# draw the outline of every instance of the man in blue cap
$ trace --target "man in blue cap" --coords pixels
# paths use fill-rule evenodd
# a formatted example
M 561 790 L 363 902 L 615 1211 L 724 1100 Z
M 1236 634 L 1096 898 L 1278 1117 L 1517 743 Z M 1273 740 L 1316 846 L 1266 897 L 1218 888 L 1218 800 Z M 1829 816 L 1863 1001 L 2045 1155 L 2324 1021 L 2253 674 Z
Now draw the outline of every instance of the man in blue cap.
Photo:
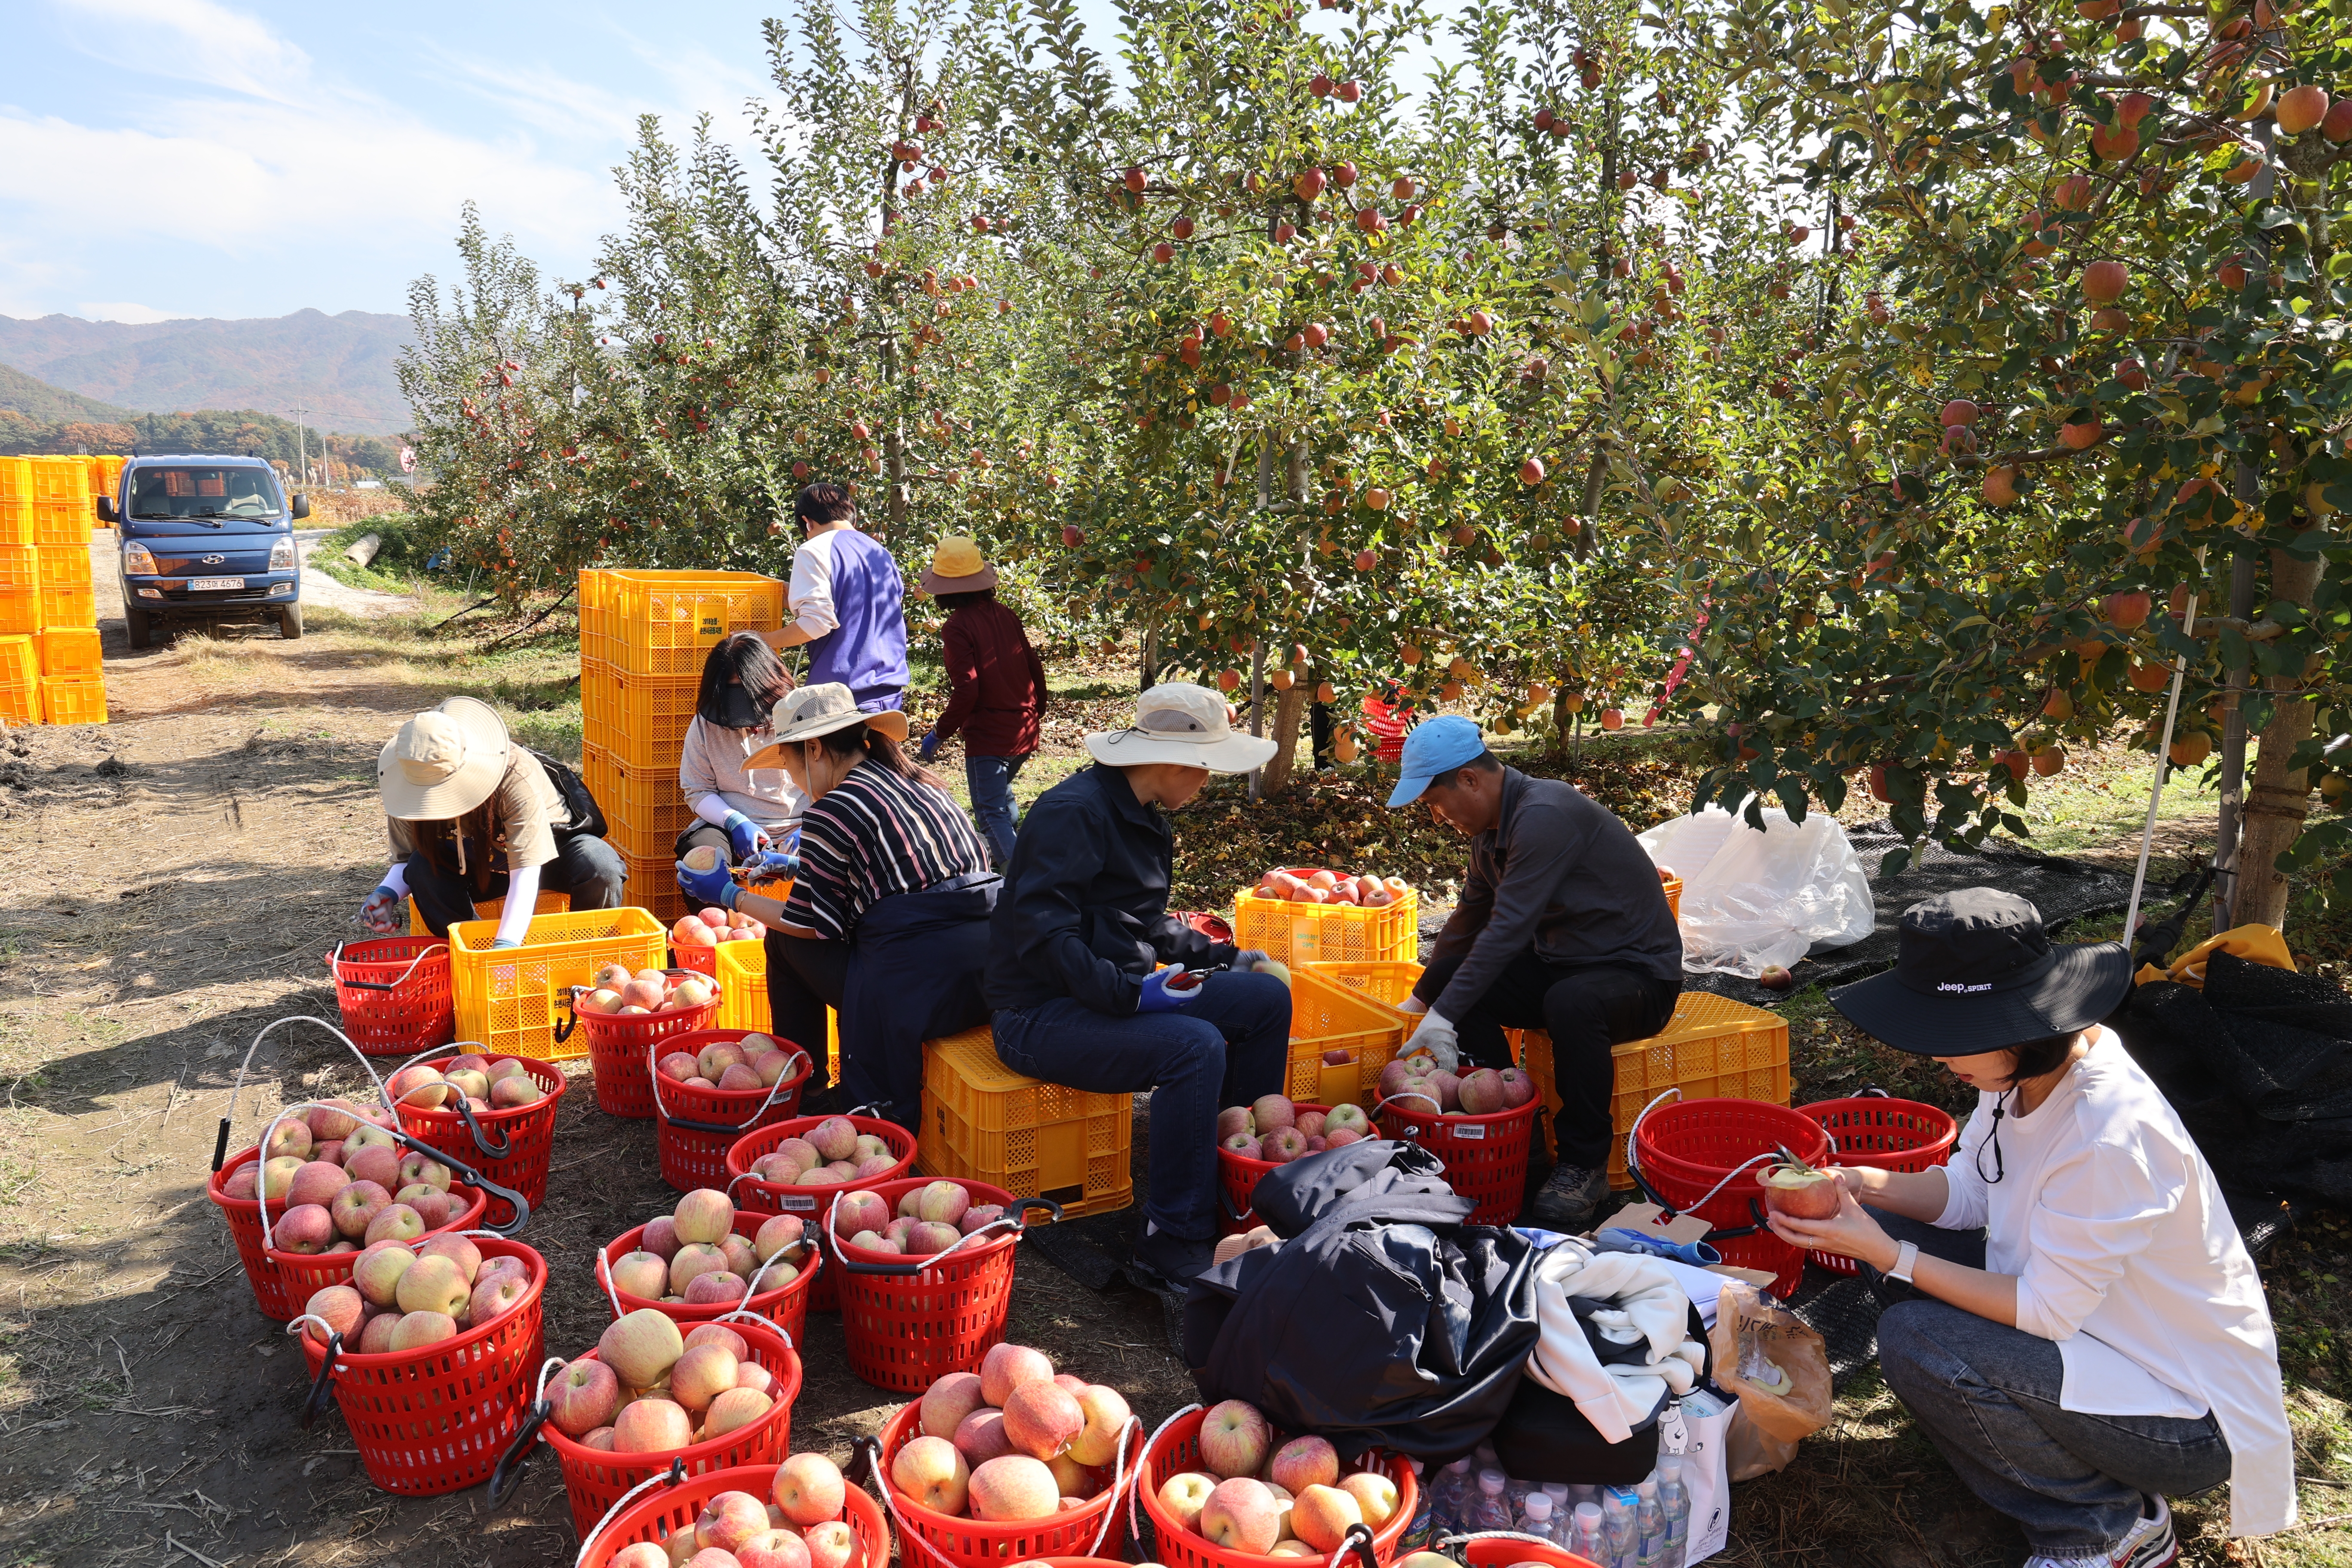
M 1505 1028 L 1542 1028 L 1550 1036 L 1556 1088 L 1564 1103 L 1554 1123 L 1557 1163 L 1529 1205 L 1528 1219 L 1556 1230 L 1583 1231 L 1607 1193 L 1615 1045 L 1656 1035 L 1671 1019 L 1681 987 L 1682 942 L 1655 867 L 1624 823 L 1571 785 L 1507 769 L 1489 752 L 1476 725 L 1459 716 L 1439 716 L 1412 730 L 1402 752 L 1402 777 L 1388 804 L 1393 809 L 1418 800 L 1473 842 L 1462 895 L 1405 1009 L 1424 1014 L 1412 1043 L 1477 1067 L 1510 1066 Z

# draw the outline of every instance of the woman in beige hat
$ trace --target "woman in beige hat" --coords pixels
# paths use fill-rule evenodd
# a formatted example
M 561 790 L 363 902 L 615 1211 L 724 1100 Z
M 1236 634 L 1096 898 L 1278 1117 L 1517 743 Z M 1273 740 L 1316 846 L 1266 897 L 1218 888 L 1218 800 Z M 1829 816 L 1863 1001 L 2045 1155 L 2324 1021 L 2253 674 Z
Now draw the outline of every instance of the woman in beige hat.
M 980 984 L 998 880 L 971 820 L 933 774 L 904 755 L 908 720 L 900 710 L 861 711 L 849 687 L 829 681 L 792 690 L 772 710 L 772 742 L 746 760 L 747 768 L 782 768 L 809 802 L 801 818 L 798 856 L 769 857 L 762 870 L 793 875 L 791 895 L 782 901 L 743 890 L 722 865 L 703 872 L 678 863 L 678 883 L 695 901 L 742 910 L 766 925 L 768 989 L 773 1032 L 822 1061 L 827 1005 L 840 1013 L 843 1105 L 869 1105 L 911 1130 L 919 1123 L 922 1041 L 971 1027 L 988 1018 Z M 825 1096 L 814 1108 L 830 1110 L 836 1102 Z
M 931 567 L 918 584 L 948 612 L 941 636 L 951 700 L 920 744 L 919 756 L 928 763 L 942 742 L 961 732 L 965 744 L 965 768 L 971 809 L 1001 869 L 1010 861 L 1018 823 L 1012 782 L 1039 744 L 1040 722 L 1046 692 L 1045 674 L 1016 614 L 996 600 L 997 575 L 971 537 L 950 535 L 939 541 Z
M 627 872 L 620 855 L 603 839 L 592 800 L 570 771 L 512 742 L 497 712 L 477 700 L 460 695 L 408 720 L 380 754 L 378 773 L 393 863 L 361 909 L 361 921 L 379 932 L 399 930 L 401 902 L 413 897 L 428 931 L 442 937 L 453 922 L 473 919 L 475 903 L 505 898 L 494 947 L 520 946 L 541 890 L 568 894 L 574 910 L 618 908 Z M 566 790 L 577 790 L 577 803 L 567 803 Z

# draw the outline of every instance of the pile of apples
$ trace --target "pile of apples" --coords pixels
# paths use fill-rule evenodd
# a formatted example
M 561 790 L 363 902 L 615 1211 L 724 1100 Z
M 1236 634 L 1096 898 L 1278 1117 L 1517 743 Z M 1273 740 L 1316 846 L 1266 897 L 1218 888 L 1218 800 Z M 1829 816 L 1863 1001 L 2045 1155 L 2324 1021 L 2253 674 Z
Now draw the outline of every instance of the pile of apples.
M 1317 869 L 1302 876 L 1286 869 L 1266 871 L 1255 890 L 1259 898 L 1300 902 L 1379 908 L 1393 904 L 1412 890 L 1403 878 L 1381 878 Z
M 640 1016 L 699 1007 L 709 1002 L 716 992 L 709 980 L 695 973 L 679 977 L 653 967 L 632 972 L 616 962 L 600 966 L 594 973 L 592 987 L 577 994 L 576 1011 L 583 1014 Z
M 478 1055 L 463 1054 L 439 1066 L 416 1062 L 396 1071 L 385 1087 L 394 1104 L 424 1109 L 454 1109 L 460 1100 L 476 1114 L 531 1105 L 545 1098 L 546 1092 L 518 1058 L 508 1058 L 493 1062 Z
M 467 1208 L 467 1198 L 451 1193 L 451 1168 L 419 1152 L 404 1152 L 390 1133 L 390 1118 L 365 1112 L 347 1100 L 336 1100 L 312 1106 L 303 1114 L 278 1121 L 259 1159 L 237 1167 L 224 1183 L 224 1195 L 286 1205 L 271 1216 L 270 1243 L 278 1250 L 307 1255 L 355 1252 L 374 1243 L 410 1241 L 449 1224 Z
M 740 1304 L 756 1275 L 762 1291 L 776 1289 L 796 1279 L 807 1260 L 810 1241 L 799 1215 L 769 1215 L 749 1241 L 733 1230 L 736 1209 L 725 1192 L 698 1188 L 683 1195 L 669 1215 L 656 1216 L 644 1227 L 636 1247 L 609 1265 L 614 1289 L 640 1299 L 691 1305 Z
M 462 1331 L 487 1326 L 521 1304 L 529 1289 L 529 1276 L 522 1259 L 504 1255 L 486 1260 L 473 1242 L 461 1235 L 434 1236 L 415 1248 L 391 1238 L 373 1242 L 354 1261 L 351 1283 L 328 1287 L 310 1297 L 306 1311 L 317 1321 L 304 1325 L 311 1339 L 323 1347 L 331 1332 L 341 1332 L 346 1347 L 364 1355 L 410 1350 L 454 1338 Z
M 1035 1349 L 1003 1342 L 986 1352 L 978 1373 L 953 1372 L 934 1382 L 919 1402 L 920 1434 L 900 1448 L 889 1466 L 889 1483 L 903 1498 L 938 1513 L 993 1522 L 1043 1520 L 1081 1506 L 1110 1485 L 1123 1435 L 1131 1421 L 1130 1406 L 1117 1390 L 1055 1371 L 1049 1357 Z
M 764 924 L 747 914 L 712 906 L 683 915 L 672 928 L 671 938 L 674 946 L 712 946 L 730 942 L 760 940 L 767 933 Z
M 1263 1096 L 1249 1106 L 1227 1107 L 1219 1112 L 1216 1128 L 1219 1147 L 1240 1156 L 1281 1164 L 1329 1148 L 1343 1147 L 1373 1135 L 1370 1118 L 1360 1105 L 1343 1104 L 1328 1110 L 1301 1110 L 1286 1097 L 1278 1093 Z
M 793 1057 L 771 1036 L 757 1032 L 745 1035 L 739 1042 L 715 1041 L 704 1045 L 698 1055 L 678 1049 L 661 1058 L 656 1068 L 663 1076 L 686 1087 L 735 1090 L 772 1088 L 784 1077 Z
M 751 1174 L 776 1185 L 817 1187 L 833 1186 L 888 1174 L 899 1163 L 886 1142 L 877 1135 L 861 1133 L 847 1117 L 830 1117 L 809 1129 L 804 1134 L 782 1140 L 777 1149 L 751 1163 Z
M 655 1309 L 641 1309 L 618 1318 L 603 1331 L 595 1358 L 572 1361 L 546 1388 L 551 1421 L 561 1432 L 590 1448 L 622 1453 L 666 1453 L 725 1435 L 761 1418 L 774 1406 L 777 1386 L 773 1374 L 754 1361 L 742 1336 L 722 1323 L 704 1323 L 683 1334 L 676 1321 Z
M 791 1456 L 775 1472 L 769 1502 L 750 1492 L 730 1489 L 715 1494 L 703 1507 L 695 1522 L 672 1533 L 665 1545 L 641 1542 L 624 1548 L 609 1560 L 613 1568 L 849 1568 L 860 1555 L 854 1531 L 843 1517 L 846 1487 L 839 1469 L 823 1455 L 802 1453 Z
M 1243 1400 L 1227 1400 L 1206 1411 L 1199 1434 L 1201 1455 L 1208 1472 L 1183 1472 L 1169 1478 L 1157 1493 L 1158 1503 L 1179 1525 L 1227 1550 L 1264 1556 L 1324 1558 L 1338 1548 L 1349 1526 L 1360 1522 L 1377 1531 L 1393 1517 L 1401 1502 L 1397 1489 L 1387 1477 L 1368 1469 L 1342 1476 L 1336 1448 L 1320 1436 L 1299 1436 L 1276 1447 L 1272 1426 L 1261 1412 Z
M 871 1190 L 844 1194 L 834 1207 L 833 1225 L 836 1238 L 849 1245 L 872 1251 L 930 1257 L 1004 1215 L 1003 1205 L 972 1205 L 969 1191 L 960 1184 L 941 1178 L 901 1194 L 895 1217 L 886 1198 Z
M 1378 1089 L 1383 1100 L 1400 1102 L 1399 1109 L 1406 1112 L 1435 1109 L 1445 1114 L 1486 1115 L 1515 1109 L 1530 1101 L 1538 1092 L 1533 1079 L 1520 1068 L 1476 1068 L 1460 1076 L 1442 1069 L 1432 1053 L 1409 1051 L 1382 1068 Z

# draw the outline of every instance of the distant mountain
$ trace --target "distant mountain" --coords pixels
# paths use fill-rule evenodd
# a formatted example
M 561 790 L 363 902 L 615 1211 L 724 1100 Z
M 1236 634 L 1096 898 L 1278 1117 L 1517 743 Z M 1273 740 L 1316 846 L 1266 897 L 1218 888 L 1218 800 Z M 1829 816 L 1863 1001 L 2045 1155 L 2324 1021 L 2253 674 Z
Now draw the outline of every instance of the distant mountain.
M 260 409 L 278 414 L 300 405 L 312 426 L 383 437 L 409 429 L 411 416 L 395 383 L 396 354 L 412 338 L 405 317 L 353 310 L 331 316 L 309 308 L 281 318 L 246 320 L 191 319 L 141 324 L 85 321 L 58 313 L 31 321 L 0 316 L 0 366 L 12 366 L 71 393 L 137 411 L 173 412 L 204 409 Z M 0 406 L 12 406 L 13 385 L 0 381 Z
M 287 418 L 252 409 L 158 413 L 120 408 L 49 384 L 5 365 L 0 365 L 0 455 L 86 453 L 248 453 L 295 463 L 304 454 L 314 459 L 324 455 L 347 467 L 381 479 L 395 472 L 401 442 L 373 435 L 321 432 L 314 423 L 305 432 Z
M 0 409 L 23 414 L 29 420 L 46 423 L 89 422 L 119 423 L 133 417 L 135 412 L 54 386 L 5 364 L 0 363 Z

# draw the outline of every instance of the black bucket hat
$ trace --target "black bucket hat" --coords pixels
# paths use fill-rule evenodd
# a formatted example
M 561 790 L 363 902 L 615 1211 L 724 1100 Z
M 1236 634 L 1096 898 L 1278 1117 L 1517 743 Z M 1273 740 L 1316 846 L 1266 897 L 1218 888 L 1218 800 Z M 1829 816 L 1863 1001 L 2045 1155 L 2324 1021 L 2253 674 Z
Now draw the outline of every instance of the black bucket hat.
M 2032 901 L 1995 889 L 1958 889 L 1913 905 L 1901 917 L 1895 969 L 1830 992 L 1829 1000 L 1846 1018 L 1881 1042 L 1907 1053 L 1941 1058 L 1979 1054 L 2084 1029 L 2107 1016 L 2120 1004 L 2132 984 L 2130 954 L 2121 942 L 2052 945 Z

